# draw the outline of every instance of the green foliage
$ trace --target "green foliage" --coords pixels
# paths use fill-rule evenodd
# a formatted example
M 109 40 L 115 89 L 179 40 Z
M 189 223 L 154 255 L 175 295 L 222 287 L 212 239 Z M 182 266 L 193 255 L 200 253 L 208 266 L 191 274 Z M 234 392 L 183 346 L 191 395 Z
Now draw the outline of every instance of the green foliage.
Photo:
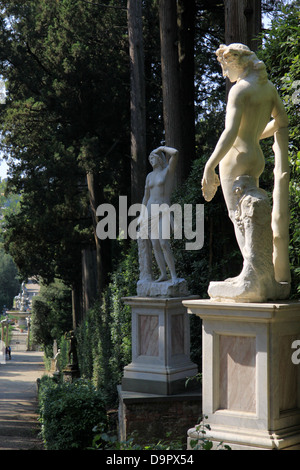
M 17 194 L 10 193 L 7 184 L 7 180 L 0 180 L 0 215 L 1 213 L 0 222 L 0 238 L 3 242 L 3 231 L 5 231 L 5 218 L 19 209 L 20 205 L 20 196 Z
M 111 281 L 104 294 L 101 302 L 97 302 L 92 309 L 88 311 L 83 321 L 76 330 L 78 346 L 78 357 L 81 374 L 92 381 L 95 386 L 104 391 L 108 404 L 114 405 L 116 400 L 117 386 L 121 380 L 124 366 L 131 362 L 131 311 L 129 306 L 124 305 L 121 298 L 136 294 L 136 283 L 138 279 L 138 270 L 137 247 L 136 242 L 132 242 L 128 253 L 121 259 L 117 268 L 111 277 Z
M 172 432 L 168 433 L 165 440 L 154 443 L 150 443 L 143 445 L 137 443 L 136 440 L 138 436 L 134 433 L 125 441 L 119 441 L 117 436 L 112 432 L 107 432 L 104 425 L 100 425 L 95 428 L 96 433 L 93 441 L 92 448 L 94 450 L 107 450 L 105 451 L 114 450 L 181 450 L 185 448 L 182 442 L 172 440 Z
M 5 252 L 3 244 L 3 233 L 5 230 L 5 217 L 9 214 L 13 213 L 17 208 L 19 204 L 19 196 L 8 194 L 7 189 L 7 182 L 0 179 L 0 313 L 5 305 L 8 308 L 12 308 L 13 304 L 13 298 L 19 293 L 20 287 L 20 281 L 18 278 L 18 270 L 11 256 Z
M 20 289 L 20 282 L 18 278 L 18 271 L 15 265 L 11 256 L 4 251 L 2 244 L 0 244 L 0 311 L 1 313 L 5 305 L 8 308 L 12 308 L 13 304 L 13 298 L 19 293 Z
M 169 432 L 164 440 L 156 442 L 144 444 L 138 444 L 138 435 L 134 433 L 125 441 L 119 441 L 116 435 L 112 432 L 107 430 L 106 425 L 101 424 L 94 429 L 96 434 L 95 435 L 91 449 L 98 450 L 157 450 L 161 451 L 176 450 L 182 450 L 186 449 L 186 443 L 178 440 L 172 440 L 172 431 Z M 208 418 L 204 416 L 200 419 L 200 423 L 195 429 L 198 435 L 196 439 L 191 439 L 190 444 L 191 450 L 213 450 L 214 444 L 207 435 L 207 431 L 211 429 L 209 424 L 204 421 Z M 230 446 L 221 442 L 216 445 L 216 450 L 231 450 Z
M 90 382 L 79 380 L 72 383 L 56 383 L 51 377 L 45 377 L 41 379 L 39 387 L 39 419 L 42 425 L 42 436 L 46 450 L 83 450 L 91 446 L 94 436 L 93 428 L 100 423 L 107 423 L 106 411 L 102 394 L 93 387 Z
M 209 424 L 205 423 L 207 416 L 202 416 L 201 421 L 200 419 L 200 424 L 196 426 L 195 431 L 197 432 L 198 436 L 197 438 L 193 439 L 190 440 L 190 445 L 192 450 L 213 450 L 213 443 L 207 436 L 207 432 L 211 429 Z M 217 450 L 231 450 L 230 446 L 226 444 L 224 446 L 223 442 L 220 442 L 217 446 Z
M 7 84 L 8 93 L 5 105 L 0 106 L 1 151 L 9 162 L 9 188 L 18 194 L 22 194 L 22 200 L 17 214 L 10 214 L 7 218 L 5 237 L 5 247 L 12 255 L 23 276 L 40 275 L 48 284 L 58 277 L 71 287 L 81 282 L 81 250 L 83 245 L 94 243 L 92 229 L 93 221 L 89 211 L 86 173 L 93 170 L 99 178 L 102 197 L 106 202 L 120 192 L 120 188 L 127 191 L 130 160 L 123 157 L 129 154 L 130 139 L 129 134 L 129 65 L 127 49 L 126 22 L 126 9 L 112 8 L 79 0 L 49 1 L 31 0 L 23 2 L 9 0 L 1 2 L 0 21 L 0 74 Z M 125 1 L 118 0 L 118 6 L 123 8 Z
M 53 354 L 53 341 L 57 340 L 59 349 L 63 346 L 63 342 L 62 338 L 64 333 L 72 329 L 72 310 L 71 293 L 70 289 L 57 280 L 56 282 L 49 286 L 42 286 L 39 295 L 33 299 L 32 318 L 31 334 L 32 334 L 32 341 L 43 346 L 47 357 L 52 358 Z

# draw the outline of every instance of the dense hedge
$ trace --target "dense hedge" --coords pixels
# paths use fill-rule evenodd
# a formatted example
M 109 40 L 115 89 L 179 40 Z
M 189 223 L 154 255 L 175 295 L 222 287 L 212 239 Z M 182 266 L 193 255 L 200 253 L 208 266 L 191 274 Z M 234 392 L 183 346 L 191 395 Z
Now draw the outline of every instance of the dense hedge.
M 42 425 L 42 436 L 46 450 L 83 450 L 91 446 L 93 442 L 94 434 L 93 429 L 100 424 L 105 427 L 107 420 L 106 409 L 102 393 L 94 388 L 91 383 L 80 379 L 72 383 L 57 382 L 46 376 L 41 379 L 39 386 L 39 409 L 40 421 Z

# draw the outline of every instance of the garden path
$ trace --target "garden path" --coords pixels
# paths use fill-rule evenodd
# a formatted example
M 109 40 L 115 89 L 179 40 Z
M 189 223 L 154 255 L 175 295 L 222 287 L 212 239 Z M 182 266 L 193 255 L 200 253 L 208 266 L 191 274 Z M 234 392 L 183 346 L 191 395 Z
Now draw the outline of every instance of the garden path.
M 0 450 L 42 450 L 43 446 L 42 442 L 38 435 L 39 428 L 37 418 L 37 379 L 41 377 L 46 373 L 43 360 L 43 352 L 37 351 L 26 351 L 26 342 L 21 340 L 19 335 L 18 345 L 14 350 L 13 345 L 13 337 L 11 343 L 12 347 L 11 360 L 6 360 L 6 364 L 0 364 Z

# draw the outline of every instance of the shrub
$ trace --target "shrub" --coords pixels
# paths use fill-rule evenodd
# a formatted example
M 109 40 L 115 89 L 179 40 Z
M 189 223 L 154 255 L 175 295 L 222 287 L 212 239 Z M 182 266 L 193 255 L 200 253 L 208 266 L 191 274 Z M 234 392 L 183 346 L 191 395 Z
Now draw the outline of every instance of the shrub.
M 31 328 L 32 338 L 34 342 L 43 346 L 45 352 L 45 356 L 49 358 L 53 358 L 53 342 L 57 339 L 58 348 L 62 349 L 61 339 L 66 331 L 72 330 L 72 303 L 71 290 L 60 281 L 56 280 L 53 284 L 46 286 L 42 285 L 39 295 L 34 298 L 32 312 L 32 326 Z
M 76 334 L 78 346 L 78 357 L 81 376 L 92 381 L 93 385 L 98 389 L 102 389 L 107 401 L 107 406 L 115 406 L 117 399 L 117 386 L 122 379 L 123 369 L 131 360 L 131 308 L 123 304 L 122 297 L 136 295 L 136 283 L 138 279 L 138 267 L 137 244 L 133 242 L 111 276 L 111 281 L 104 294 L 101 302 L 96 302 L 93 307 L 87 313 L 83 321 L 76 330 Z
M 45 377 L 41 379 L 39 389 L 39 407 L 40 421 L 42 425 L 42 436 L 46 450 L 83 450 L 91 446 L 94 437 L 93 428 L 101 422 L 106 427 L 107 417 L 103 397 L 101 392 L 95 390 L 91 383 L 80 379 L 72 383 L 56 383 L 51 377 Z

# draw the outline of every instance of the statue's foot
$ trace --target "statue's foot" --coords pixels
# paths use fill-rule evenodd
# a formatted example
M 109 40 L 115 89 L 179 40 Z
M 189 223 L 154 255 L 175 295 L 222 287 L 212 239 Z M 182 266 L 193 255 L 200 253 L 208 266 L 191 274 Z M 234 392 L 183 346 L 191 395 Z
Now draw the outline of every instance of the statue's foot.
M 229 278 L 225 279 L 224 282 L 228 282 L 231 283 L 236 281 L 237 279 L 238 281 L 239 276 L 235 276 L 237 277 Z
M 231 282 L 227 280 L 223 282 L 211 282 L 209 286 L 208 293 L 211 299 L 219 301 L 248 302 L 265 302 L 269 300 L 276 300 L 277 288 L 278 283 L 272 278 L 266 279 L 258 279 L 257 277 L 245 276 L 240 275 Z
M 167 281 L 168 279 L 167 275 L 166 274 L 162 274 L 159 278 L 154 281 L 156 282 L 160 282 Z

